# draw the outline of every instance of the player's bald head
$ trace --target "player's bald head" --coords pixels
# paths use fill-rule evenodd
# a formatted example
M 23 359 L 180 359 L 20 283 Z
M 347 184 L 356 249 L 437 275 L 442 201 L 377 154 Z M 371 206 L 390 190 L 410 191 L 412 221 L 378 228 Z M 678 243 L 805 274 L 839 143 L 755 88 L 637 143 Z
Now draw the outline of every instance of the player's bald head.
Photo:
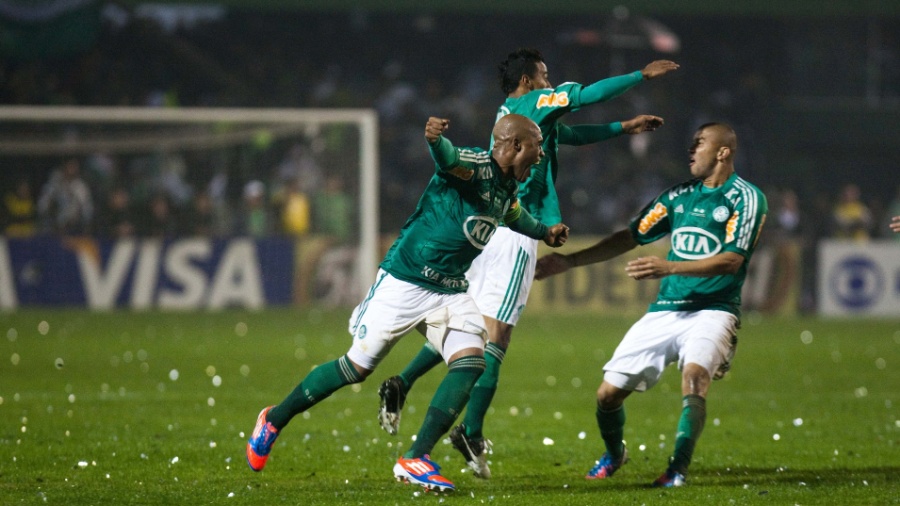
M 705 124 L 698 128 L 698 132 L 701 131 L 705 133 L 708 141 L 719 147 L 727 147 L 734 153 L 737 149 L 737 137 L 735 132 L 731 126 L 723 123 L 714 122 Z
M 508 142 L 517 139 L 523 139 L 532 135 L 539 134 L 540 130 L 534 121 L 524 116 L 516 114 L 509 114 L 500 118 L 496 123 L 492 132 L 495 142 Z

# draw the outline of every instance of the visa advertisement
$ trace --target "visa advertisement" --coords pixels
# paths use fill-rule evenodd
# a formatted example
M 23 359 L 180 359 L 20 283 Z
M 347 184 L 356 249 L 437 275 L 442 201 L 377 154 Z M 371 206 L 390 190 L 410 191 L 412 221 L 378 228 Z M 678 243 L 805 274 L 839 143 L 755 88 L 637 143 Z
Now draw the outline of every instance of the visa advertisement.
M 253 239 L 249 238 L 217 239 L 206 238 L 105 240 L 92 238 L 35 237 L 26 239 L 0 239 L 0 309 L 9 310 L 25 306 L 78 306 L 98 310 L 107 310 L 117 308 L 182 310 L 236 308 L 257 309 L 265 306 L 291 303 L 294 265 L 294 245 L 292 241 L 280 238 Z

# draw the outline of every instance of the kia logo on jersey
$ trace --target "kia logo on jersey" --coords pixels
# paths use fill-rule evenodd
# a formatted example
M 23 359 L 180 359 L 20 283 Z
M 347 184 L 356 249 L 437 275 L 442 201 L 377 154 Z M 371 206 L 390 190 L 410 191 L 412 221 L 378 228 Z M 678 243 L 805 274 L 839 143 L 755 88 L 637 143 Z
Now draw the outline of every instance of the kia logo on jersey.
M 477 249 L 482 250 L 496 231 L 498 224 L 497 220 L 488 216 L 469 216 L 463 224 L 463 229 L 466 236 L 470 243 Z
M 696 260 L 710 257 L 720 252 L 722 248 L 722 244 L 716 236 L 709 232 L 701 228 L 695 227 L 684 227 L 675 230 L 672 234 L 671 238 L 672 250 L 679 257 L 688 260 Z

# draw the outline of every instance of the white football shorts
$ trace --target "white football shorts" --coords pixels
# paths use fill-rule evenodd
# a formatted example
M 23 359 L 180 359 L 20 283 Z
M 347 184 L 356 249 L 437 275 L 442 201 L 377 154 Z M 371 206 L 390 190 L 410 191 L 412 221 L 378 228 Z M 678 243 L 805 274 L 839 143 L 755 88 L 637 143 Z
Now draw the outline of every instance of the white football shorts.
M 514 326 L 517 322 L 525 307 L 533 282 L 537 253 L 538 241 L 521 234 L 514 232 L 507 227 L 499 227 L 480 255 L 476 257 L 466 275 L 470 285 L 468 291 L 481 311 L 484 315 Z
M 450 294 L 438 293 L 398 279 L 380 269 L 365 299 L 354 310 L 349 321 L 349 331 L 353 337 L 353 342 L 347 356 L 355 363 L 367 369 L 374 369 L 400 339 L 414 329 L 418 329 L 446 360 L 462 349 L 477 347 L 483 349 L 487 335 L 484 320 L 474 301 L 468 293 Z
M 613 356 L 604 366 L 604 379 L 611 384 L 622 389 L 633 391 L 644 391 L 654 386 L 660 378 L 666 366 L 677 361 L 679 370 L 687 363 L 695 363 L 706 368 L 714 378 L 720 369 L 727 370 L 734 355 L 737 343 L 736 333 L 739 319 L 729 312 L 714 310 L 695 311 L 671 311 L 649 312 L 631 327 L 616 349 Z

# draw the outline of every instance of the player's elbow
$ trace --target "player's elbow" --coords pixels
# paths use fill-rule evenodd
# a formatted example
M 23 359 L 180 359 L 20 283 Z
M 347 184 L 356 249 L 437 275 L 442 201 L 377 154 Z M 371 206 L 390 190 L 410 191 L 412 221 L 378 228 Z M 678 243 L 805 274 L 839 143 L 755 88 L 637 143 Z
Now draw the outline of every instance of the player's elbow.
M 729 252 L 722 255 L 722 259 L 723 261 L 722 266 L 724 274 L 731 275 L 737 274 L 745 260 L 743 256 L 738 254 Z

